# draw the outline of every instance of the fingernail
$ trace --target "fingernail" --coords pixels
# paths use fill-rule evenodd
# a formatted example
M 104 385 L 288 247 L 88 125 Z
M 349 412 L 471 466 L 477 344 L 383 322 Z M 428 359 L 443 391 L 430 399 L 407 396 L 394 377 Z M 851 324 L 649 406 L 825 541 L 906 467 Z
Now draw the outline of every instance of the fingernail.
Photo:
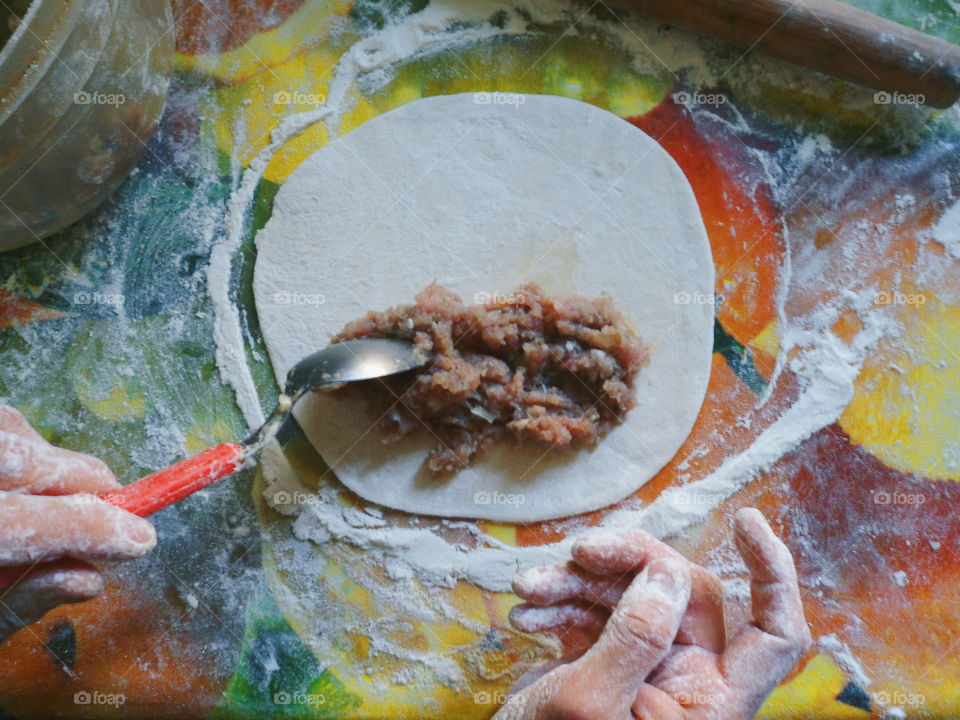
M 55 574 L 51 581 L 62 595 L 64 600 L 88 599 L 97 596 L 103 591 L 104 581 L 100 573 L 93 570 L 74 570 Z
M 610 560 L 622 553 L 624 546 L 624 538 L 622 533 L 600 531 L 581 538 L 575 541 L 572 550 L 574 557 L 583 552 L 603 560 Z
M 513 583 L 514 591 L 519 594 L 530 593 L 534 592 L 538 588 L 550 584 L 556 581 L 558 574 L 556 568 L 552 566 L 540 566 L 527 569 L 518 573 L 515 577 Z
M 517 605 L 512 608 L 508 616 L 509 621 L 518 629 L 524 632 L 536 632 L 576 621 L 583 611 L 577 608 L 562 605 L 545 607 L 533 607 L 526 605 Z
M 535 573 L 538 574 L 536 568 L 523 571 L 517 574 L 514 578 L 512 584 L 513 593 L 520 595 L 529 594 L 531 586 L 535 581 L 534 578 Z
M 529 609 L 528 607 L 521 605 L 516 605 L 508 612 L 508 620 L 513 624 L 519 627 L 523 625 L 524 618 Z
M 139 544 L 150 544 L 155 542 L 155 532 L 152 526 L 147 521 L 135 516 L 128 516 L 123 519 L 123 529 L 128 538 Z
M 671 558 L 656 559 L 648 564 L 640 574 L 641 582 L 632 584 L 626 594 L 647 596 L 651 593 L 656 593 L 671 601 L 675 601 L 679 597 L 689 592 L 690 576 L 684 561 Z

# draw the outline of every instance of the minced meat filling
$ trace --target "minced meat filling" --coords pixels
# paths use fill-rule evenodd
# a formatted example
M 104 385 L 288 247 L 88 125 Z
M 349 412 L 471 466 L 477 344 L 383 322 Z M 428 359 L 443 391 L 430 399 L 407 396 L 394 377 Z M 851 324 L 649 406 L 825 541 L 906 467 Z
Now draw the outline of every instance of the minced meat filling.
M 427 461 L 434 475 L 449 474 L 468 466 L 489 443 L 506 434 L 552 448 L 591 445 L 634 406 L 632 381 L 638 370 L 648 362 L 648 351 L 606 294 L 595 301 L 578 296 L 546 297 L 536 285 L 525 285 L 502 301 L 466 306 L 457 295 L 434 283 L 416 296 L 416 304 L 400 306 L 351 322 L 332 342 L 364 338 L 406 338 L 434 357 L 424 370 L 361 384 L 373 403 L 388 442 L 416 431 L 430 430 L 438 440 Z

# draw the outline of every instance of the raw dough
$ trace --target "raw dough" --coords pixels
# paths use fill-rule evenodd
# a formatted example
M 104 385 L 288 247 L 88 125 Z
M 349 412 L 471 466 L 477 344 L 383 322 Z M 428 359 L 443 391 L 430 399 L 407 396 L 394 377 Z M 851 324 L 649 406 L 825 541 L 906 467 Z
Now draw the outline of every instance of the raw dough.
M 503 293 L 531 280 L 552 294 L 612 295 L 617 307 L 636 323 L 643 341 L 654 346 L 650 364 L 636 379 L 638 406 L 592 450 L 547 453 L 535 445 L 497 444 L 475 465 L 449 479 L 433 480 L 423 461 L 435 439 L 419 434 L 385 446 L 368 409 L 354 399 L 315 393 L 299 403 L 294 413 L 309 438 L 343 483 L 368 501 L 419 514 L 529 522 L 571 515 L 607 506 L 632 494 L 667 463 L 687 437 L 702 404 L 711 368 L 714 270 L 709 245 L 695 198 L 679 167 L 655 141 L 619 117 L 585 103 L 553 96 L 479 94 L 434 97 L 413 102 L 369 121 L 313 154 L 290 176 L 276 196 L 272 218 L 258 236 L 254 287 L 258 316 L 279 384 L 296 361 L 326 344 L 330 335 L 367 311 L 406 302 L 432 281 L 450 288 L 467 300 Z

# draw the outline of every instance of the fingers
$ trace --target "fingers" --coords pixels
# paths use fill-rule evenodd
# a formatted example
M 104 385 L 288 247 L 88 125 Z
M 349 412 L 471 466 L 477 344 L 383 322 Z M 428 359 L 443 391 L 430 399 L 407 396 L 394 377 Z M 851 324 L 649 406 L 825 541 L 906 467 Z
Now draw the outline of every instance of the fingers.
M 152 549 L 156 542 L 155 531 L 150 523 L 91 495 L 72 495 L 59 497 L 26 495 L 14 493 L 0 493 L 0 565 L 18 565 L 69 557 L 84 560 L 125 560 L 141 556 Z
M 728 689 L 724 680 L 718 670 L 716 654 L 695 646 L 679 646 L 675 645 L 668 656 L 647 679 L 647 683 L 660 689 L 680 705 L 686 708 L 702 707 L 705 711 L 711 708 L 719 709 L 727 699 Z
M 90 493 L 94 494 L 111 491 L 121 487 L 112 473 L 103 462 L 90 456 L 49 445 L 41 438 L 28 437 L 20 432 L 0 430 L 0 491 L 25 490 L 30 493 L 57 495 L 73 493 Z
M 701 566 L 689 564 L 691 575 L 691 596 L 677 636 L 677 643 L 698 646 L 714 653 L 721 653 L 726 646 L 726 632 L 724 615 L 723 588 L 720 579 Z
M 582 568 L 597 575 L 621 574 L 630 571 L 637 571 L 650 561 L 657 558 L 683 558 L 680 554 L 648 533 L 638 530 L 633 531 L 609 531 L 597 532 L 578 539 L 573 545 L 572 554 L 574 561 Z
M 743 508 L 737 514 L 735 520 L 735 543 L 751 575 L 751 598 L 754 624 L 760 629 L 772 635 L 793 641 L 805 637 L 809 632 L 805 621 L 794 562 L 789 550 L 776 536 L 761 513 L 753 508 Z
M 753 613 L 753 624 L 743 628 L 731 642 L 721 658 L 721 669 L 730 686 L 738 689 L 743 713 L 753 713 L 769 693 L 784 677 L 810 646 L 812 637 L 805 621 L 796 572 L 789 550 L 774 534 L 759 511 L 748 507 L 738 512 L 735 521 L 735 541 L 751 574 L 751 594 Z
M 510 621 L 519 631 L 529 633 L 540 632 L 562 626 L 567 629 L 572 628 L 579 628 L 600 631 L 603 627 L 608 617 L 608 613 L 600 608 L 588 606 L 581 603 L 570 602 L 546 607 L 541 607 L 528 604 L 518 605 L 511 609 L 509 616 Z
M 31 440 L 38 441 L 46 444 L 46 440 L 34 429 L 20 412 L 10 406 L 4 405 L 0 405 L 0 431 L 10 432 Z
M 16 586 L 0 596 L 0 643 L 24 626 L 35 622 L 52 609 L 62 604 L 81 602 L 97 596 L 103 590 L 103 578 L 95 569 L 74 560 L 61 560 L 56 562 L 43 564 L 32 569 Z
M 685 716 L 683 708 L 669 695 L 658 688 L 648 684 L 643 684 L 638 692 L 632 707 L 632 716 L 638 720 L 683 720 Z
M 593 574 L 572 563 L 532 568 L 518 574 L 514 579 L 513 592 L 528 602 L 538 605 L 550 605 L 570 600 L 580 599 L 612 609 L 619 602 L 620 598 L 629 585 L 632 577 L 605 576 Z
M 638 570 L 655 558 L 673 558 L 687 562 L 692 577 L 690 601 L 676 640 L 684 644 L 697 645 L 713 652 L 721 652 L 726 644 L 722 585 L 720 579 L 705 569 L 687 561 L 675 550 L 643 531 L 597 533 L 584 537 L 574 544 L 573 553 L 574 561 L 592 577 L 602 573 L 622 574 Z M 604 598 L 611 608 L 618 601 L 615 595 L 622 583 L 605 589 Z M 535 582 L 521 584 L 521 589 L 534 590 Z M 537 600 L 517 592 L 520 596 L 532 602 Z M 586 586 L 595 591 L 599 584 L 594 583 Z M 579 597 L 589 599 L 584 594 Z
M 604 692 L 611 698 L 611 707 L 627 709 L 632 705 L 639 687 L 670 650 L 689 600 L 691 589 L 690 571 L 685 561 L 670 558 L 652 560 L 632 582 L 608 621 L 597 643 L 575 664 L 585 687 L 604 688 Z

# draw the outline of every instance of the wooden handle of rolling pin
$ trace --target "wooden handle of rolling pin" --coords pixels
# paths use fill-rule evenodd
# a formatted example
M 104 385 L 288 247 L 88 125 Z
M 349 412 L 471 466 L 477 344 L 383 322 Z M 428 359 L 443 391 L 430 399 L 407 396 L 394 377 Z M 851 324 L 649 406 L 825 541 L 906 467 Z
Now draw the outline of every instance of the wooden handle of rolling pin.
M 746 49 L 761 49 L 779 58 L 877 90 L 923 96 L 921 102 L 939 108 L 950 107 L 960 96 L 960 50 L 946 41 L 914 30 L 835 0 L 623 0 L 623 5 L 657 17 L 671 24 L 723 39 Z

